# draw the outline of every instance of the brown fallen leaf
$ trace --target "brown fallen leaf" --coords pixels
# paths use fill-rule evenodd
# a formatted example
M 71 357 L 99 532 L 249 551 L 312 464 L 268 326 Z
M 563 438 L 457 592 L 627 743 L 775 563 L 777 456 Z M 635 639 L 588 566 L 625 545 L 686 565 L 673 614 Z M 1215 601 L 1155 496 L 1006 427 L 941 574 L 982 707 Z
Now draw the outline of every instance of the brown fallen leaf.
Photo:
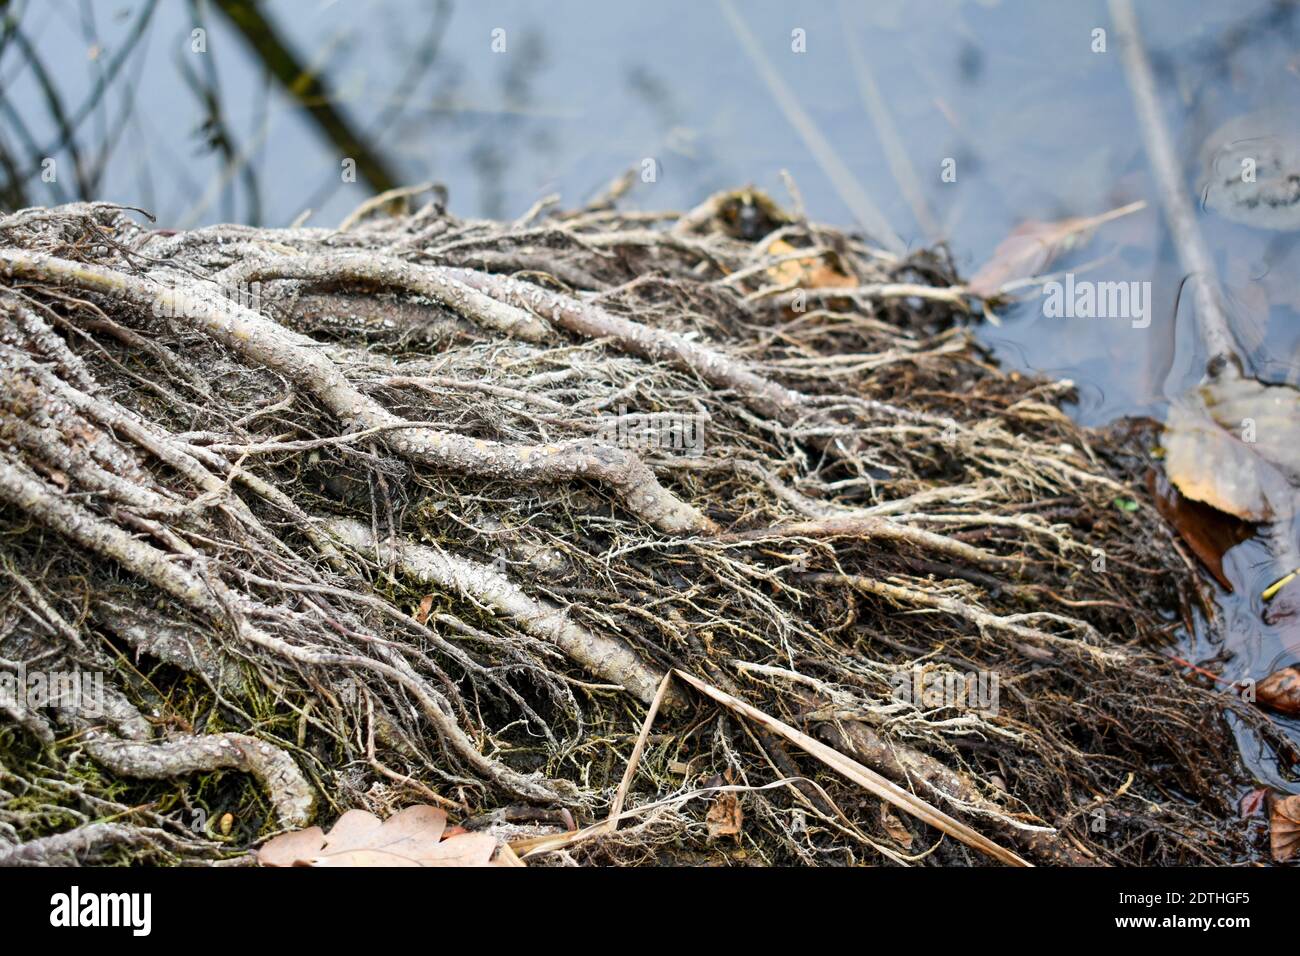
M 423 853 L 418 858 L 420 865 L 428 867 L 456 867 L 461 866 L 480 867 L 494 865 L 513 865 L 493 860 L 493 856 L 497 849 L 497 840 L 488 834 L 478 833 L 465 833 L 442 841 L 437 847 Z
M 1252 378 L 1230 374 L 1225 374 L 1200 388 L 1200 393 L 1213 419 L 1222 427 L 1232 432 L 1242 433 L 1248 421 L 1253 427 L 1250 442 L 1257 454 L 1273 464 L 1293 482 L 1300 484 L 1300 443 L 1295 440 L 1295 426 L 1300 417 L 1300 391 L 1288 385 L 1269 385 Z
M 913 834 L 894 813 L 890 810 L 888 805 L 882 802 L 880 806 L 880 812 L 881 822 L 886 832 L 893 841 L 904 849 L 911 849 L 913 842 Z
M 706 822 L 708 826 L 708 836 L 710 840 L 725 836 L 740 836 L 743 820 L 743 812 L 737 794 L 731 790 L 718 795 L 706 816 Z
M 365 847 L 369 837 L 382 826 L 382 821 L 375 815 L 363 810 L 353 809 L 345 812 L 327 833 L 321 848 L 321 852 L 340 853 Z
M 1263 707 L 1288 716 L 1300 716 L 1300 665 L 1292 665 L 1280 669 L 1270 674 L 1256 686 L 1256 701 Z
M 1233 592 L 1233 587 L 1223 569 L 1223 558 L 1227 551 L 1251 537 L 1252 527 L 1238 518 L 1183 495 L 1163 476 L 1152 470 L 1148 484 L 1159 512 L 1176 531 L 1219 584 L 1228 592 Z
M 496 860 L 497 865 L 508 867 L 526 867 L 527 865 L 515 852 L 508 843 L 502 843 L 498 850 Z
M 420 625 L 424 625 L 427 621 L 431 612 L 433 601 L 433 594 L 427 594 L 422 598 L 414 616 L 415 621 Z
M 263 866 L 376 867 L 516 866 L 521 864 L 514 855 L 497 855 L 497 840 L 486 834 L 448 831 L 445 811 L 432 806 L 419 805 L 406 808 L 383 821 L 365 810 L 349 810 L 342 815 L 327 834 L 317 827 L 282 834 L 267 842 L 258 852 L 258 860 Z
M 1281 864 L 1297 858 L 1300 853 L 1300 795 L 1282 796 L 1275 794 L 1270 802 L 1270 846 L 1273 860 Z
M 1099 225 L 1140 210 L 1147 205 L 1143 200 L 1093 217 L 1073 217 L 1054 222 L 1029 220 L 1018 225 L 996 248 L 992 256 L 976 273 L 968 284 L 969 291 L 982 298 L 993 298 L 1007 283 L 1041 274 L 1055 259 L 1068 250 L 1085 244 Z
M 288 832 L 275 837 L 264 845 L 257 853 L 260 865 L 271 867 L 291 867 L 297 865 L 307 865 L 307 861 L 318 855 L 325 842 L 325 836 L 320 827 L 313 826 L 302 830 Z
M 838 268 L 833 257 L 814 255 L 807 257 L 787 260 L 776 264 L 767 269 L 768 277 L 775 283 L 782 286 L 796 286 L 803 288 L 853 287 L 857 282 Z M 781 257 L 798 253 L 798 249 L 783 240 L 778 239 L 769 244 L 765 251 L 768 256 Z
M 1300 484 L 1300 442 L 1294 441 L 1294 423 L 1300 413 L 1300 392 L 1285 386 L 1272 386 L 1229 372 L 1199 388 L 1197 392 L 1171 404 L 1165 424 L 1166 472 L 1181 494 L 1248 521 L 1256 522 L 1288 517 L 1295 512 L 1296 486 Z
M 1240 814 L 1242 819 L 1247 819 L 1258 814 L 1264 805 L 1270 791 L 1266 788 L 1257 788 L 1247 793 L 1240 801 Z

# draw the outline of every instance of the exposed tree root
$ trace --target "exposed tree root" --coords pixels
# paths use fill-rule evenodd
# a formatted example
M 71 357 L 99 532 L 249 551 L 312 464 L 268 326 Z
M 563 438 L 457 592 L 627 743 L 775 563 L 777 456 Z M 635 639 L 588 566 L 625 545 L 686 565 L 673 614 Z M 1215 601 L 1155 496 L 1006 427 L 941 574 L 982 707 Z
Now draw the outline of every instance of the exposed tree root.
M 1143 490 L 1149 442 L 1079 430 L 1060 409 L 1069 386 L 1002 373 L 954 322 L 965 319 L 960 283 L 941 251 L 896 258 L 851 235 L 783 218 L 767 241 L 745 242 L 729 232 L 723 196 L 689 215 L 539 210 L 528 226 L 459 220 L 433 206 L 391 219 L 366 206 L 341 229 L 212 227 L 172 236 L 142 227 L 124 210 L 99 203 L 19 212 L 0 220 L 0 767 L 0 862 L 209 861 L 235 857 L 272 830 L 360 806 L 383 814 L 412 801 L 433 801 L 510 837 L 623 810 L 619 829 L 534 859 L 553 863 L 726 860 L 732 842 L 709 840 L 708 801 L 744 802 L 743 849 L 764 863 L 984 864 L 988 859 L 908 818 L 912 849 L 864 793 L 771 735 L 684 691 L 666 701 L 625 788 L 619 786 L 660 678 L 674 667 L 824 741 L 1039 863 L 1247 862 L 1259 849 L 1233 807 L 1240 772 L 1224 710 L 1283 757 L 1291 752 L 1253 707 L 1190 682 L 1153 649 L 1203 598 Z M 855 284 L 844 291 L 790 288 L 790 261 L 832 257 Z M 56 702 L 18 691 L 18 676 L 103 678 Z M 240 823 L 230 834 L 190 824 L 205 814 Z M 992 701 L 952 693 L 996 677 Z M 777 236 L 799 256 L 767 254 Z M 935 677 L 940 696 L 911 693 Z
M 150 847 L 153 841 L 150 834 L 132 826 L 110 823 L 95 823 L 8 847 L 0 846 L 0 866 L 65 866 L 96 862 L 112 848 L 139 849 Z
M 562 608 L 531 597 L 495 568 L 460 558 L 437 549 L 394 540 L 379 540 L 362 523 L 348 518 L 331 521 L 326 527 L 344 542 L 363 553 L 374 553 L 381 563 L 395 563 L 401 573 L 419 580 L 422 584 L 436 586 L 493 609 L 516 622 L 523 631 L 555 644 L 570 658 L 598 678 L 618 684 L 649 705 L 664 675 L 647 667 L 622 641 L 604 636 L 570 622 Z M 665 701 L 669 706 L 682 703 L 679 697 L 671 696 Z
M 119 776 L 146 779 L 159 779 L 219 769 L 234 769 L 251 773 L 268 792 L 280 822 L 287 827 L 304 827 L 311 821 L 316 800 L 313 791 L 290 756 L 266 743 L 246 735 L 229 733 L 175 738 L 155 742 L 115 740 L 93 735 L 85 740 L 86 749 L 95 760 Z
M 311 340 L 269 321 L 256 312 L 187 284 L 178 289 L 162 287 L 101 267 L 0 248 L 0 267 L 12 275 L 120 296 L 134 306 L 192 322 L 216 340 L 307 389 L 348 426 L 384 431 L 383 441 L 397 453 L 418 462 L 468 473 L 529 481 L 553 481 L 589 477 L 607 482 L 619 492 L 630 509 L 667 532 L 711 529 L 708 519 L 661 487 L 652 474 L 635 456 L 621 449 L 586 440 L 540 446 L 512 446 L 471 439 L 419 423 L 406 422 L 353 388 L 339 368 Z

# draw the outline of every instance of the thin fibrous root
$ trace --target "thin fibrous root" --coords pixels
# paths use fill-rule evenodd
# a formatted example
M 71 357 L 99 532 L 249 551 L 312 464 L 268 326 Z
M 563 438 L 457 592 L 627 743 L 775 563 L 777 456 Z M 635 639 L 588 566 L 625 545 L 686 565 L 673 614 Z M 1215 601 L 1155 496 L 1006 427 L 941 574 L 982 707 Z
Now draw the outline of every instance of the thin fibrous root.
M 299 664 L 309 666 L 354 666 L 377 672 L 400 684 L 419 701 L 422 713 L 432 722 L 446 748 L 485 779 L 530 800 L 563 800 L 559 793 L 538 778 L 525 776 L 480 753 L 427 687 L 405 670 L 367 657 L 333 653 L 292 644 L 255 626 L 236 610 L 237 600 L 213 577 L 201 577 L 173 560 L 173 556 L 131 536 L 120 528 L 61 496 L 24 467 L 0 457 L 0 500 L 39 517 L 42 522 L 92 552 L 110 559 L 211 620 L 231 623 L 241 640 Z
M 197 287 L 165 286 L 103 267 L 9 249 L 0 249 L 0 268 L 10 275 L 119 296 L 137 305 L 186 322 L 249 359 L 279 373 L 306 390 L 348 425 L 362 429 L 388 429 L 381 439 L 395 453 L 413 461 L 468 474 L 518 481 L 556 481 L 588 478 L 602 482 L 618 493 L 626 508 L 666 533 L 714 531 L 713 521 L 660 485 L 651 470 L 634 454 L 606 444 L 585 439 L 539 446 L 511 445 L 471 438 L 402 419 L 359 391 L 309 337 L 285 329 L 256 312 Z
M 618 639 L 596 633 L 570 620 L 563 609 L 549 602 L 532 597 L 493 567 L 453 555 L 439 549 L 390 538 L 376 538 L 369 528 L 353 519 L 334 519 L 324 526 L 348 545 L 360 551 L 376 554 L 382 563 L 395 562 L 401 572 L 417 580 L 446 589 L 498 611 L 530 635 L 552 643 L 574 661 L 598 677 L 621 685 L 646 703 L 651 703 L 664 674 L 642 662 L 631 648 Z M 666 703 L 670 706 L 681 702 L 680 695 L 672 695 Z
M 975 812 L 1042 862 L 1074 866 L 1094 865 L 1095 861 L 1079 852 L 1056 831 L 1042 827 L 1026 827 L 1008 819 L 1004 809 L 991 802 L 968 775 L 953 770 L 931 756 L 898 741 L 886 740 L 862 723 L 842 721 L 820 725 L 822 736 L 837 749 L 857 757 L 896 782 L 914 785 L 918 780 L 925 789 L 952 802 L 955 812 Z
M 539 286 L 504 276 L 457 268 L 440 269 L 447 276 L 509 303 L 530 309 L 564 329 L 589 338 L 608 338 L 627 351 L 655 361 L 673 361 L 689 369 L 714 386 L 733 390 L 756 413 L 769 416 L 788 426 L 808 413 L 807 398 L 799 392 L 760 376 L 741 362 L 675 333 L 646 326 L 562 294 L 543 289 Z
M 875 539 L 907 544 L 944 554 L 979 566 L 998 569 L 1013 566 L 1016 562 L 949 537 L 900 524 L 883 517 L 836 517 L 794 522 L 720 535 L 715 540 L 721 543 L 753 542 L 797 538 L 823 538 L 846 537 L 868 540 Z
M 1062 649 L 1082 654 L 1098 663 L 1120 665 L 1129 660 L 1128 656 L 1121 648 L 1108 649 L 1079 640 L 1060 636 L 1026 625 L 1031 621 L 1050 620 L 1082 629 L 1085 634 L 1100 642 L 1100 636 L 1088 623 L 1045 612 L 1004 616 L 997 615 L 957 599 L 897 585 L 863 576 L 829 573 L 811 573 L 802 576 L 810 582 L 846 585 L 891 600 L 941 611 L 966 620 L 982 629 L 999 630 L 1032 644 L 1049 649 Z

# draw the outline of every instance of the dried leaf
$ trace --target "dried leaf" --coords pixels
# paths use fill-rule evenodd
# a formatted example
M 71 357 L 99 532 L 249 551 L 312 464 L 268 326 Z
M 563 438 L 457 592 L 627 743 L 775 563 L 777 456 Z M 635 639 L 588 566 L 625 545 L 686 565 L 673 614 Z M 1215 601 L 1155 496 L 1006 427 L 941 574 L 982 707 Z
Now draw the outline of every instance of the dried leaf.
M 767 270 L 768 277 L 779 286 L 796 286 L 804 288 L 851 287 L 857 284 L 855 280 L 833 265 L 826 256 L 813 256 L 788 260 L 775 264 Z M 779 257 L 796 254 L 799 250 L 783 240 L 778 239 L 769 244 L 765 251 L 768 256 Z
M 911 849 L 913 842 L 913 834 L 889 808 L 887 804 L 881 803 L 880 808 L 881 823 L 890 839 L 905 849 Z
M 420 853 L 417 859 L 420 866 L 435 867 L 449 867 L 462 866 L 479 867 L 492 865 L 492 859 L 497 847 L 497 840 L 488 834 L 474 833 L 465 833 L 446 840 Z
M 1039 275 L 1057 258 L 1066 251 L 1086 243 L 1095 229 L 1101 224 L 1145 208 L 1145 202 L 1136 202 L 1094 217 L 1073 217 L 1054 222 L 1030 220 L 1020 224 L 997 246 L 990 260 L 979 269 L 967 286 L 972 293 L 983 298 L 994 297 L 1009 282 Z
M 706 816 L 706 820 L 710 840 L 725 836 L 739 836 L 743 821 L 743 813 L 737 794 L 731 791 L 727 791 L 718 795 Z
M 312 859 L 318 856 L 325 843 L 325 836 L 320 827 L 314 827 L 282 834 L 267 842 L 259 851 L 257 855 L 261 865 L 271 867 L 291 867 Z
M 1252 378 L 1224 376 L 1200 389 L 1210 414 L 1219 425 L 1232 432 L 1240 433 L 1246 430 L 1247 422 L 1252 426 L 1252 450 L 1283 472 L 1293 484 L 1300 485 L 1300 442 L 1296 441 L 1295 427 L 1300 418 L 1300 391 L 1286 385 L 1266 385 Z
M 435 807 L 423 805 L 418 805 L 405 808 L 386 820 L 378 830 L 373 832 L 366 844 L 366 848 L 419 858 L 429 846 L 437 846 L 444 835 L 447 819 L 445 812 Z
M 492 860 L 493 864 L 504 867 L 527 867 L 523 861 L 508 844 L 503 843 L 498 849 L 496 855 Z
M 359 849 L 335 854 L 322 855 L 309 861 L 312 867 L 420 867 L 421 863 L 408 857 L 383 851 Z
M 1269 793 L 1268 788 L 1257 788 L 1247 793 L 1240 801 L 1240 814 L 1242 819 L 1247 819 L 1258 814 L 1262 808 Z
M 1270 846 L 1274 861 L 1280 863 L 1288 862 L 1300 856 L 1300 795 L 1282 796 L 1275 795 L 1271 802 L 1270 813 Z
M 1170 479 L 1183 495 L 1248 521 L 1265 521 L 1295 513 L 1296 486 L 1300 484 L 1300 442 L 1294 441 L 1294 423 L 1300 413 L 1300 392 L 1286 386 L 1272 386 L 1234 375 L 1227 375 L 1200 388 L 1197 394 L 1171 404 L 1165 427 L 1166 469 Z
M 372 813 L 358 809 L 345 811 L 326 835 L 323 853 L 341 853 L 370 846 L 369 841 L 382 826 L 382 821 Z
M 424 625 L 427 621 L 431 612 L 433 601 L 433 594 L 426 594 L 421 600 L 414 616 L 415 621 L 420 625 Z
M 1300 716 L 1300 665 L 1293 665 L 1279 669 L 1269 675 L 1255 687 L 1256 701 L 1261 706 L 1288 716 Z
M 1234 590 L 1223 569 L 1223 558 L 1228 550 L 1249 538 L 1252 533 L 1251 526 L 1237 518 L 1203 503 L 1184 496 L 1162 476 L 1152 472 L 1149 484 L 1159 512 L 1176 531 L 1219 584 L 1230 593 Z
M 448 829 L 445 811 L 431 806 L 420 805 L 405 808 L 382 822 L 374 815 L 362 810 L 348 810 L 326 835 L 317 827 L 283 834 L 271 840 L 259 852 L 258 857 L 263 866 L 284 866 L 307 865 L 321 867 L 359 866 L 365 867 L 416 866 L 514 866 L 523 864 L 512 854 L 497 854 L 497 840 L 488 834 L 469 833 L 459 828 Z
M 1194 402 L 1184 400 L 1171 405 L 1167 415 L 1164 440 L 1166 475 L 1185 497 L 1249 521 L 1265 521 L 1271 513 L 1271 506 L 1263 492 L 1260 472 L 1264 471 L 1272 484 L 1281 476 L 1246 449 L 1238 447 L 1241 443 L 1211 420 Z

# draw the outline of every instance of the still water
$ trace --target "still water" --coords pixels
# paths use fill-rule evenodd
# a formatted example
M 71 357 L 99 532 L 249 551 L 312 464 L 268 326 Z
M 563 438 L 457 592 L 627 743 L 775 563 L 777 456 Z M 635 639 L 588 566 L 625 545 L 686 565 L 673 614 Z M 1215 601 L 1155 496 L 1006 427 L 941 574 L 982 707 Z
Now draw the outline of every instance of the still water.
M 1105 0 L 1039 3 L 1004 0 L 873 0 L 869 4 L 663 0 L 652 3 L 369 0 L 274 2 L 259 7 L 274 42 L 254 48 L 221 2 L 54 2 L 8 4 L 0 55 L 0 199 L 7 208 L 90 197 L 145 207 L 169 228 L 224 221 L 334 225 L 379 185 L 439 181 L 459 215 L 513 218 L 550 193 L 571 205 L 587 200 L 620 173 L 653 160 L 654 182 L 639 182 L 625 202 L 645 209 L 688 208 L 716 190 L 751 182 L 789 203 L 781 171 L 789 171 L 812 218 L 873 229 L 882 222 L 907 247 L 942 239 L 969 276 L 1018 223 L 1095 215 L 1145 198 L 1148 208 L 1108 224 L 1053 269 L 1087 269 L 1089 279 L 1150 283 L 1150 322 L 1050 317 L 1035 294 L 979 330 L 1004 363 L 1076 381 L 1078 419 L 1097 426 L 1127 414 L 1163 418 L 1168 399 L 1195 384 L 1204 362 L 1187 302 L 1174 311 L 1182 274 L 1161 217 Z M 1300 6 L 1290 0 L 1140 2 L 1139 18 L 1190 195 L 1196 193 L 1203 145 L 1231 122 L 1300 104 Z M 1260 223 L 1197 203 L 1199 221 L 1227 291 L 1232 319 L 1255 374 L 1275 383 L 1300 379 L 1297 222 Z M 1224 569 L 1236 592 L 1222 597 L 1221 628 L 1187 636 L 1182 653 L 1194 661 L 1223 655 L 1225 678 L 1258 677 L 1300 658 L 1299 596 L 1286 593 L 1267 609 L 1258 595 L 1283 570 L 1262 544 L 1251 541 L 1228 552 Z M 1282 163 L 1300 162 L 1300 125 L 1267 117 L 1243 135 L 1281 136 Z M 306 69 L 320 81 L 292 96 L 285 87 Z M 1264 757 L 1246 753 L 1259 774 L 1286 789 Z M 357 159 L 357 181 L 344 182 L 340 164 Z M 54 182 L 41 174 L 52 158 Z

